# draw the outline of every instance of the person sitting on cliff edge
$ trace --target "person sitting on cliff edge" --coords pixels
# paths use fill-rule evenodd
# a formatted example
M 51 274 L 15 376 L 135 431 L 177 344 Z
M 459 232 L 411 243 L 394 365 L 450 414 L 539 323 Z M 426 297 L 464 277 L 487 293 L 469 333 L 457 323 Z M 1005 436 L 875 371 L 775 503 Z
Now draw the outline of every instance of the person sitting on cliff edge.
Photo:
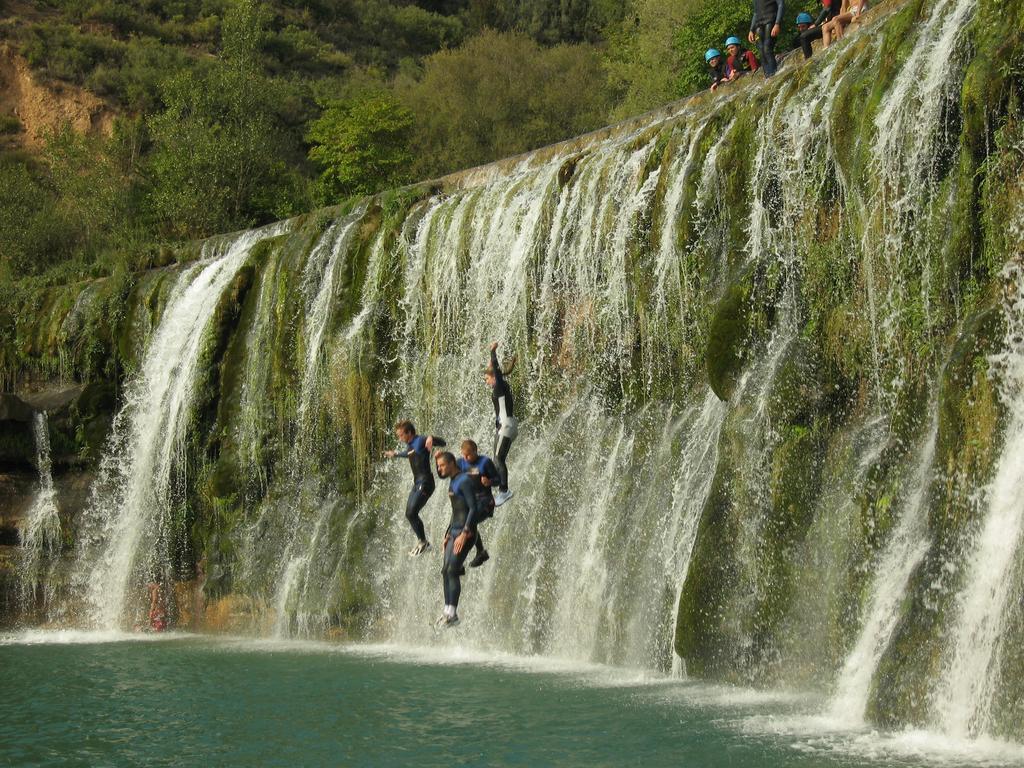
M 735 36 L 730 36 L 725 40 L 725 45 L 728 56 L 725 63 L 730 72 L 730 80 L 747 73 L 752 73 L 758 70 L 760 65 L 755 54 L 751 51 L 742 48 L 740 39 Z
M 715 91 L 720 84 L 731 81 L 729 68 L 721 54 L 717 49 L 711 48 L 706 51 L 705 56 L 705 60 L 709 70 L 710 90 Z
M 840 0 L 821 0 L 822 8 L 817 17 L 799 36 L 799 43 L 806 60 L 813 56 L 813 41 L 822 39 L 823 31 L 822 27 L 827 22 L 832 20 L 840 12 Z M 801 16 L 798 16 L 798 29 Z
M 418 436 L 412 421 L 402 420 L 395 425 L 395 433 L 399 440 L 405 444 L 404 448 L 384 452 L 385 459 L 408 458 L 413 474 L 413 486 L 408 497 L 405 515 L 418 541 L 409 552 L 409 557 L 415 557 L 423 553 L 430 547 L 420 513 L 436 489 L 430 464 L 431 450 L 434 446 L 446 446 L 445 440 L 435 436 Z
M 850 25 L 859 22 L 863 13 L 868 10 L 868 0 L 843 0 L 838 14 L 829 21 L 822 25 L 822 37 L 823 47 L 827 48 L 836 40 L 841 39 Z
M 797 15 L 795 22 L 795 31 L 791 46 L 793 48 L 801 47 L 801 43 L 802 37 L 805 32 L 809 31 L 813 24 L 813 19 L 809 13 L 802 12 Z

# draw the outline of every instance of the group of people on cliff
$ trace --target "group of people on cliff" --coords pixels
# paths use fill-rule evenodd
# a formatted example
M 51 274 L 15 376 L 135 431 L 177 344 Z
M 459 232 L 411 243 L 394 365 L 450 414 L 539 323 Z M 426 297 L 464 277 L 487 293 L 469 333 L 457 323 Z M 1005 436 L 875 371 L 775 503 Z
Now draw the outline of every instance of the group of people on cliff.
M 396 423 L 395 432 L 402 445 L 398 449 L 385 451 L 385 459 L 408 458 L 412 470 L 413 484 L 408 497 L 405 516 L 418 540 L 409 552 L 409 557 L 419 557 L 431 547 L 420 513 L 436 489 L 431 464 L 432 456 L 438 477 L 448 480 L 448 494 L 451 506 L 451 518 L 444 536 L 442 570 L 444 609 L 436 624 L 443 628 L 455 627 L 459 622 L 457 611 L 461 593 L 461 576 L 465 575 L 465 562 L 471 550 L 476 552 L 469 564 L 470 569 L 481 566 L 490 558 L 478 527 L 493 515 L 496 509 L 514 496 L 508 485 L 507 457 L 518 432 L 511 389 L 505 377 L 515 367 L 515 357 L 503 368 L 497 358 L 498 342 L 490 345 L 490 355 L 484 378 L 491 391 L 495 428 L 493 458 L 480 453 L 477 443 L 468 437 L 461 442 L 459 457 L 444 449 L 448 443 L 441 437 L 420 435 L 411 421 L 403 420 Z
M 752 51 L 744 47 L 738 36 L 730 36 L 725 41 L 726 56 L 713 47 L 704 52 L 711 90 L 715 90 L 723 83 L 732 81 L 763 68 L 765 77 L 772 77 L 777 71 L 779 60 L 775 52 L 775 46 L 782 29 L 781 25 L 785 11 L 784 0 L 753 0 L 753 12 L 747 37 L 748 43 L 757 45 L 761 59 Z M 813 41 L 821 40 L 824 47 L 843 37 L 849 25 L 858 21 L 868 5 L 867 0 L 821 0 L 821 7 L 816 18 L 806 11 L 802 11 L 797 15 L 792 48 L 801 48 L 806 60 L 813 56 Z

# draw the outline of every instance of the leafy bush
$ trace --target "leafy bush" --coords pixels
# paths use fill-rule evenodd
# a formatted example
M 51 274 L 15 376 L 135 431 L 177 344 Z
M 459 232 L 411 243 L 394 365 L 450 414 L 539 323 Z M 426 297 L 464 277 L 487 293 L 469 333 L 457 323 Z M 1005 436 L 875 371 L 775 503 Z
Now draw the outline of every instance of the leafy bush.
M 321 167 L 320 192 L 322 199 L 330 201 L 343 196 L 371 194 L 386 188 L 403 184 L 411 179 L 409 174 L 412 158 L 409 143 L 412 134 L 413 118 L 411 111 L 400 105 L 388 93 L 378 93 L 347 101 L 321 102 L 324 111 L 320 117 L 311 123 L 307 139 L 313 146 L 308 156 Z
M 439 52 L 426 59 L 421 79 L 406 79 L 397 86 L 401 100 L 411 108 L 416 118 L 415 144 L 419 149 L 413 175 L 424 178 L 522 152 L 599 127 L 606 121 L 610 103 L 607 91 L 599 85 L 605 77 L 597 50 L 591 45 L 562 45 L 544 49 L 524 34 L 487 31 L 471 39 L 459 49 Z
M 181 50 L 164 45 L 151 38 L 133 39 L 127 44 L 120 64 L 99 64 L 85 80 L 86 87 L 98 94 L 120 103 L 133 113 L 153 113 L 160 105 L 160 85 L 173 75 L 195 66 Z
M 72 226 L 58 213 L 52 191 L 47 186 L 45 178 L 32 163 L 22 158 L 7 156 L 0 159 L 0 273 L 15 277 L 38 274 L 65 258 L 71 250 L 75 235 Z
M 82 84 L 93 70 L 101 63 L 116 66 L 120 64 L 124 45 L 112 38 L 81 32 L 70 24 L 41 24 L 30 26 L 22 43 L 22 52 L 31 67 L 51 78 Z

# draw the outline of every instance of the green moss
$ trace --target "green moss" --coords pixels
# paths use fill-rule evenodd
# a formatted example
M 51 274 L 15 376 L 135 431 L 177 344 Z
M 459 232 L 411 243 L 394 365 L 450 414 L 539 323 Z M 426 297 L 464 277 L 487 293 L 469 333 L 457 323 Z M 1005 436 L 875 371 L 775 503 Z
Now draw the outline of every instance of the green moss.
M 727 288 L 723 296 L 716 305 L 709 329 L 705 357 L 705 365 L 710 386 L 721 400 L 728 400 L 732 394 L 748 357 L 752 335 L 752 309 L 751 304 L 755 274 L 752 268 Z

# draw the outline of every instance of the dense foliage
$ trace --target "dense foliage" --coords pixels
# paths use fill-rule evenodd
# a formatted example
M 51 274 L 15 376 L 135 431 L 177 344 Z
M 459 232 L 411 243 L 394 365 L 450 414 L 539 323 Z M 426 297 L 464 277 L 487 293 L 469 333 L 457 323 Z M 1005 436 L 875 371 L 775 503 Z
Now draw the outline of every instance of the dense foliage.
M 0 279 L 40 274 L 60 266 L 53 279 L 109 273 L 117 265 L 144 267 L 157 242 L 236 230 L 417 179 L 429 178 L 542 146 L 654 107 L 703 87 L 702 50 L 746 18 L 749 1 L 583 0 L 349 0 L 343 2 L 280 0 L 147 0 L 131 4 L 105 0 L 26 0 L 0 4 L 0 44 L 24 57 L 38 79 L 58 91 L 66 84 L 98 94 L 117 116 L 112 136 L 81 138 L 64 129 L 47 137 L 45 151 L 25 151 L 25 128 L 15 113 L 0 107 Z

